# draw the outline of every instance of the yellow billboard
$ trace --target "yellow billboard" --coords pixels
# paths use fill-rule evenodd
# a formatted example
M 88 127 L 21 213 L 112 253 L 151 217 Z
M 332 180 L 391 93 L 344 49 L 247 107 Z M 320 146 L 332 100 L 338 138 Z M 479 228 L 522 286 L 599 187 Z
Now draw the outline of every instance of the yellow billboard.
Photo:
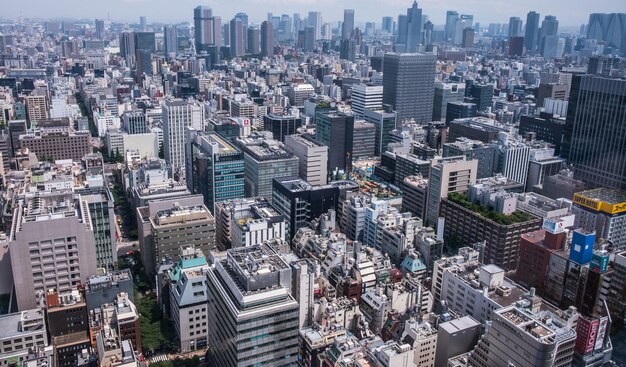
M 574 194 L 573 202 L 576 204 L 598 211 L 602 211 L 611 214 L 618 214 L 626 211 L 626 202 L 619 203 L 613 204 L 599 200 L 586 197 L 580 194 Z

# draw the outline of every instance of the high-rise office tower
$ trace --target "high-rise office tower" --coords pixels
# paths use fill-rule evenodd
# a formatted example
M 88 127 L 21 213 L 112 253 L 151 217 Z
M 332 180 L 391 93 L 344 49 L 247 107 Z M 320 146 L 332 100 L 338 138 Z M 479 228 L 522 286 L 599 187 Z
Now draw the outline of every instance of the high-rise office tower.
M 155 41 L 154 32 L 134 32 L 135 40 L 135 50 L 150 50 L 150 52 L 156 52 L 156 45 Z
M 203 130 L 205 125 L 204 116 L 204 108 L 202 104 L 198 103 L 192 103 L 179 99 L 165 101 L 162 105 L 163 127 L 164 142 L 163 143 L 165 159 L 169 165 L 172 173 L 184 173 L 185 165 L 185 142 L 186 136 L 185 130 L 189 127 L 193 127 L 194 129 Z
M 626 139 L 626 80 L 608 78 L 592 75 L 574 75 L 572 81 L 561 155 L 568 158 L 569 163 L 574 164 L 576 177 L 587 183 L 589 187 L 605 187 L 626 190 L 626 148 L 623 143 Z
M 299 32 L 299 38 L 301 32 L 302 36 L 302 44 L 304 51 L 309 52 L 310 52 L 314 51 L 315 47 L 315 39 L 316 41 L 315 32 L 315 28 L 313 27 L 308 26 L 306 27 L 305 27 L 304 31 Z
M 459 13 L 456 11 L 447 11 L 446 16 L 446 21 L 444 33 L 446 42 L 452 42 L 455 36 L 455 32 L 456 22 L 458 18 L 459 20 Z
M 427 46 L 432 44 L 433 43 L 434 31 L 434 25 L 431 21 L 427 21 L 424 23 L 423 30 L 424 30 L 423 35 L 423 44 Z
M 261 55 L 265 57 L 270 57 L 273 55 L 274 37 L 274 31 L 272 23 L 265 20 L 261 25 L 261 45 L 260 43 L 261 49 Z
M 140 20 L 139 25 L 140 23 L 140 29 L 141 31 L 145 31 L 147 27 L 147 20 L 146 16 L 140 16 Z
M 382 18 L 382 25 L 381 30 L 386 33 L 391 34 L 393 33 L 393 18 L 388 16 L 386 16 Z
M 356 40 L 352 39 L 342 39 L 340 42 L 340 58 L 345 60 L 354 61 L 355 61 L 356 57 L 356 51 L 357 47 Z
M 463 29 L 461 47 L 465 48 L 469 48 L 473 47 L 474 43 L 474 33 L 475 33 L 474 29 L 470 27 L 467 27 Z
M 244 27 L 247 28 L 248 26 L 248 16 L 247 14 L 242 12 L 238 12 L 235 16 L 234 18 L 239 19 L 240 19 Z
M 281 35 L 281 40 L 292 40 L 293 38 L 293 26 L 291 17 L 287 14 L 282 14 L 280 22 L 279 31 Z
M 128 63 L 130 58 L 134 59 L 135 51 L 135 47 L 134 36 L 133 32 L 122 32 L 119 37 L 120 51 L 120 55 L 125 58 Z
M 544 58 L 553 58 L 557 56 L 558 38 L 558 27 L 559 23 L 555 16 L 547 15 L 542 22 L 540 33 L 539 49 L 541 54 Z
M 537 47 L 537 43 L 539 36 L 539 24 L 540 14 L 534 11 L 532 11 L 527 14 L 526 22 L 525 35 L 525 42 L 526 54 L 533 55 Z
M 198 53 L 202 51 L 207 51 L 209 45 L 214 44 L 214 28 L 212 22 L 212 9 L 205 6 L 199 6 L 194 9 L 194 39 L 196 51 Z
M 100 19 L 96 19 L 95 22 L 95 34 L 96 38 L 101 40 L 104 38 L 105 34 L 105 24 L 104 20 Z
M 178 36 L 177 27 L 174 25 L 166 25 L 163 30 L 164 36 L 164 52 L 166 57 L 171 54 L 175 54 L 178 49 Z
M 352 87 L 352 92 L 351 96 L 352 100 L 352 109 L 356 117 L 363 118 L 366 109 L 373 110 L 378 110 L 382 109 L 383 93 L 383 86 L 369 85 L 357 84 Z
M 299 13 L 294 13 L 293 16 L 293 31 L 295 36 L 297 36 L 297 33 L 302 30 L 303 30 L 304 27 L 303 22 Z
M 247 29 L 247 41 L 246 43 L 247 53 L 255 55 L 260 53 L 260 27 L 251 27 Z
M 522 35 L 523 23 L 520 17 L 511 17 L 509 21 L 509 25 L 508 36 L 510 38 L 520 36 Z
M 400 45 L 404 45 L 406 48 L 407 36 L 408 19 L 407 15 L 401 14 L 398 17 L 397 25 L 398 23 L 397 34 L 396 43 Z
M 222 26 L 222 22 L 221 17 L 217 16 L 211 17 L 212 29 L 212 45 L 218 48 L 223 45 L 227 45 L 228 41 L 227 37 L 227 33 L 223 32 L 224 28 L 228 28 L 226 25 Z
M 411 8 L 407 8 L 407 26 L 406 49 L 407 52 L 417 52 L 417 46 L 421 43 L 422 39 L 421 35 L 422 29 L 422 9 L 418 7 L 417 3 L 418 2 L 414 1 Z
M 432 121 L 442 121 L 446 120 L 446 115 L 448 103 L 455 102 L 463 102 L 465 97 L 465 83 L 435 83 L 433 113 Z
M 352 161 L 354 116 L 336 112 L 335 110 L 317 111 L 315 116 L 316 128 L 316 140 L 321 143 L 329 147 L 329 170 L 334 172 L 335 169 L 348 171 L 351 169 Z
M 354 9 L 345 9 L 344 12 L 344 19 L 342 25 L 342 39 L 345 40 L 351 38 L 354 28 Z
M 237 18 L 233 18 L 229 24 L 230 50 L 231 56 L 235 57 L 244 55 L 244 26 L 242 20 Z
M 49 192 L 37 192 L 27 194 L 14 209 L 13 220 L 14 229 L 9 240 L 15 294 L 18 310 L 34 309 L 44 298 L 48 289 L 55 289 L 59 292 L 67 292 L 86 282 L 89 277 L 96 274 L 96 244 L 93 229 L 94 223 L 88 218 L 89 209 L 85 201 L 79 201 L 70 190 Z
M 587 28 L 587 39 L 601 40 L 618 48 L 621 56 L 626 56 L 626 13 L 612 13 L 608 14 L 598 13 L 592 13 L 589 17 L 589 22 Z
M 207 271 L 209 330 L 208 344 L 209 348 L 209 359 L 215 366 L 233 367 L 245 365 L 265 365 L 269 366 L 288 365 L 295 365 L 298 358 L 298 334 L 300 309 L 298 303 L 291 294 L 292 269 L 268 244 L 228 250 L 225 258 L 218 261 Z
M 321 12 L 316 12 L 312 11 L 308 13 L 308 26 L 313 28 L 314 34 L 313 33 L 314 39 L 314 40 L 318 40 L 321 39 L 322 17 Z
M 432 121 L 435 75 L 436 56 L 432 54 L 424 54 L 420 53 L 410 54 L 386 53 L 384 57 L 383 70 L 383 103 L 391 105 L 398 115 L 398 120 L 413 119 L 419 124 L 425 124 Z
M 231 199 L 243 198 L 245 194 L 244 165 L 244 155 L 240 150 L 217 134 L 188 129 L 187 134 L 187 157 L 186 165 L 187 187 L 194 193 L 203 195 L 206 206 L 213 212 L 215 203 Z

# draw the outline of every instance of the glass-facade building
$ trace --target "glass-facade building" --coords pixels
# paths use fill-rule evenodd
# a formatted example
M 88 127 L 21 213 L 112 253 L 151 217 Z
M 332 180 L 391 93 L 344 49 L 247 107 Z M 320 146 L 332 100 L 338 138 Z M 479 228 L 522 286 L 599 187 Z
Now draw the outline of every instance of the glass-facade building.
M 561 152 L 561 156 L 568 158 L 569 162 L 574 165 L 576 178 L 582 180 L 590 187 L 605 187 L 626 190 L 626 119 L 626 80 L 608 78 L 591 75 L 573 75 L 567 115 Z
M 186 171 L 187 185 L 189 190 L 194 193 L 203 195 L 205 204 L 213 214 L 215 203 L 227 200 L 245 197 L 244 170 L 244 158 L 242 152 L 217 134 L 201 132 L 189 128 L 186 147 L 187 153 Z

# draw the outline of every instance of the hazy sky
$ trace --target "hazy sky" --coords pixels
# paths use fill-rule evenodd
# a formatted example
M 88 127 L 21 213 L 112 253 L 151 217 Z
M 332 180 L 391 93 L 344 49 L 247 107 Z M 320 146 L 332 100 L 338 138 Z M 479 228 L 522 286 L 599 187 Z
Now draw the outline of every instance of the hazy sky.
M 303 16 L 310 10 L 321 11 L 324 22 L 333 22 L 342 19 L 344 8 L 354 8 L 356 24 L 367 21 L 374 21 L 380 24 L 382 16 L 394 16 L 406 12 L 406 8 L 411 5 L 412 0 L 0 0 L 2 10 L 0 17 L 15 17 L 21 14 L 25 17 L 51 18 L 64 17 L 106 18 L 110 15 L 111 20 L 136 21 L 140 15 L 148 16 L 148 21 L 171 22 L 192 20 L 193 8 L 198 5 L 207 5 L 213 8 L 214 14 L 230 20 L 235 13 L 241 11 L 248 14 L 252 23 L 264 20 L 269 12 L 277 14 L 300 12 Z M 422 0 L 417 3 L 435 24 L 445 24 L 445 10 L 456 10 L 461 13 L 474 14 L 474 20 L 484 25 L 491 23 L 507 23 L 510 16 L 520 16 L 525 21 L 526 13 L 531 10 L 539 11 L 542 17 L 548 14 L 556 15 L 562 25 L 579 25 L 587 22 L 589 14 L 595 12 L 626 12 L 626 0 Z

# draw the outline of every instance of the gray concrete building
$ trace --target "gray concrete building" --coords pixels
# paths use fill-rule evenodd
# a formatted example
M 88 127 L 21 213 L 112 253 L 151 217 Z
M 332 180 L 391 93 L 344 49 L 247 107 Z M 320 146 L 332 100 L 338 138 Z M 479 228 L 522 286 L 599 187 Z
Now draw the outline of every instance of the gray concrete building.
M 274 178 L 279 178 L 297 175 L 299 171 L 299 159 L 292 153 L 284 149 L 284 145 L 277 141 L 272 139 L 267 139 L 260 137 L 248 137 L 244 138 L 238 138 L 234 141 L 244 153 L 244 165 L 245 197 L 252 197 L 260 196 L 272 201 L 272 182 Z
M 203 204 L 191 205 L 183 205 L 174 203 L 171 207 L 157 211 L 154 216 L 150 217 L 152 236 L 154 243 L 154 257 L 151 264 L 157 265 L 161 262 L 169 260 L 177 261 L 180 247 L 186 245 L 193 245 L 203 253 L 207 254 L 215 248 L 215 221 L 213 216 Z
M 19 310 L 31 309 L 37 306 L 48 290 L 54 288 L 60 293 L 67 292 L 88 281 L 89 277 L 96 274 L 96 245 L 93 225 L 88 216 L 89 210 L 86 202 L 78 200 L 71 191 L 27 193 L 14 209 L 13 219 L 9 239 L 9 245 L 17 305 Z
M 432 54 L 410 53 L 405 54 L 395 53 L 385 53 L 383 67 L 383 103 L 391 105 L 398 115 L 398 120 L 413 119 L 419 124 L 425 124 L 432 121 L 434 94 L 436 55 Z
M 353 133 L 353 146 L 352 155 L 353 159 L 372 157 L 375 155 L 376 127 L 374 124 L 367 122 L 358 120 L 354 122 Z
M 298 358 L 299 305 L 291 294 L 291 268 L 269 245 L 261 245 L 228 250 L 226 256 L 217 260 L 206 274 L 208 289 L 208 321 L 210 326 L 208 339 L 209 360 L 212 364 L 226 367 L 260 365 L 295 365 Z
M 299 172 L 299 177 L 313 185 L 325 185 L 328 181 L 328 147 L 317 143 L 311 135 L 287 135 L 285 138 L 285 148 L 292 153 L 298 158 Z

